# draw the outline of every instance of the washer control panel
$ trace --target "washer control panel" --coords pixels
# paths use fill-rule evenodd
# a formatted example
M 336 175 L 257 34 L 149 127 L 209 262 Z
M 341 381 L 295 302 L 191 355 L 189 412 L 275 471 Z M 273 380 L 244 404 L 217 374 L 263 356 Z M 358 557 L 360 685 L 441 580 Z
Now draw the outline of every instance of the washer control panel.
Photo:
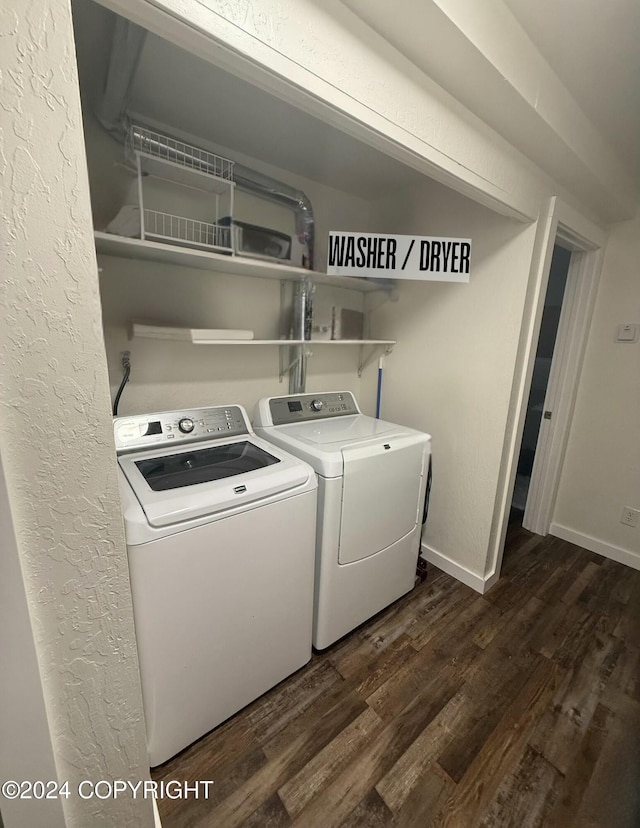
M 273 425 L 279 425 L 305 421 L 325 419 L 334 417 L 361 413 L 351 392 L 336 392 L 334 393 L 324 393 L 295 395 L 269 399 L 269 406 L 271 418 Z
M 218 406 L 214 407 L 121 417 L 114 419 L 114 434 L 117 452 L 140 450 L 163 444 L 175 444 L 199 440 L 222 438 L 251 433 L 250 425 L 245 411 L 239 406 Z

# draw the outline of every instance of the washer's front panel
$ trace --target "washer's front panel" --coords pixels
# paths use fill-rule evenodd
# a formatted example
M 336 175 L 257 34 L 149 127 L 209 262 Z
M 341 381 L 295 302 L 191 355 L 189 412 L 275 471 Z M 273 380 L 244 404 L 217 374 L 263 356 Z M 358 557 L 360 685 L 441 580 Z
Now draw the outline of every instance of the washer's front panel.
M 148 449 L 158 445 L 176 445 L 192 441 L 236 436 L 252 432 L 243 409 L 239 406 L 219 406 L 215 407 L 193 409 L 117 418 L 114 422 L 114 435 L 117 453 Z
M 360 412 L 353 396 L 350 392 L 337 392 L 331 393 L 303 394 L 269 399 L 270 412 L 273 425 L 280 425 L 313 420 L 325 420 L 332 417 L 357 414 Z

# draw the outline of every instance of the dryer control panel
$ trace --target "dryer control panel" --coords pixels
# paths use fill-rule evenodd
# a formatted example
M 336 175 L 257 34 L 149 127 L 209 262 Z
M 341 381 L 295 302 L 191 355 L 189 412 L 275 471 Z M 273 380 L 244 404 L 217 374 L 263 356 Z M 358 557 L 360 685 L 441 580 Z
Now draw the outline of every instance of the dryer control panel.
M 186 442 L 225 438 L 251 433 L 249 421 L 245 411 L 241 406 L 217 406 L 205 408 L 191 409 L 115 418 L 114 423 L 114 434 L 117 453 L 146 449 L 161 444 L 181 444 Z
M 273 425 L 279 425 L 312 420 L 319 420 L 333 417 L 357 414 L 361 413 L 351 392 L 334 392 L 330 393 L 314 393 L 274 398 L 269 399 L 269 411 L 271 419 Z

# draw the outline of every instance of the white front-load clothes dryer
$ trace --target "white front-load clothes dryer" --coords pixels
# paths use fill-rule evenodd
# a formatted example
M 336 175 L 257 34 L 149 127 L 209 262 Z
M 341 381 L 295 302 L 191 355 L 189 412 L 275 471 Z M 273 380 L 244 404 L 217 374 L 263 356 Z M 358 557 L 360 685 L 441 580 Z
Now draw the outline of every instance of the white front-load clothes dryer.
M 317 493 L 316 475 L 308 465 L 255 435 L 241 406 L 213 407 L 116 418 L 114 428 L 130 575 L 150 766 L 161 764 L 305 664 L 311 658 L 315 528 Z
M 318 649 L 324 649 L 414 587 L 421 535 L 423 507 L 430 450 L 430 435 L 362 414 L 351 392 L 335 392 L 266 398 L 258 403 L 253 423 L 256 433 L 311 465 L 319 476 L 313 645 Z

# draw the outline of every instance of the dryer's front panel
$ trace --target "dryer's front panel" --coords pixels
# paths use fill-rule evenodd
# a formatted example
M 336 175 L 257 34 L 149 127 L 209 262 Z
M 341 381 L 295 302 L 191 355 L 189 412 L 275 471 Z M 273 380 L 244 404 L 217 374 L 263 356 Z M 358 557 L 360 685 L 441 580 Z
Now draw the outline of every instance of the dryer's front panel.
M 339 564 L 349 564 L 380 552 L 411 532 L 419 521 L 419 498 L 424 470 L 425 442 L 414 437 L 397 437 L 371 445 L 343 449 L 344 467 L 340 543 L 338 557 Z

